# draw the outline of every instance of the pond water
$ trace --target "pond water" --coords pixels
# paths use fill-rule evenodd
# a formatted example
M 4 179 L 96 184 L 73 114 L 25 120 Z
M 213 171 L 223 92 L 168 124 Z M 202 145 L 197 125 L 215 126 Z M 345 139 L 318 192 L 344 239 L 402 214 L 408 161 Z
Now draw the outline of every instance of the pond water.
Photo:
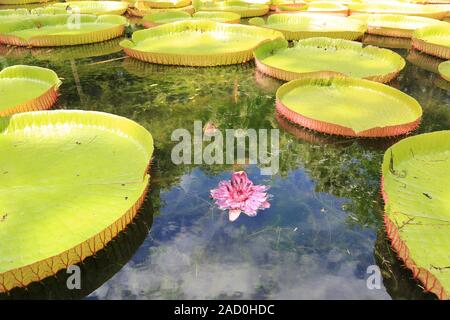
M 87 259 L 82 265 L 82 289 L 69 291 L 65 287 L 65 272 L 29 286 L 28 290 L 16 289 L 1 298 L 169 299 L 425 299 L 434 297 L 424 293 L 409 271 L 404 268 L 390 249 L 382 224 L 383 203 L 380 194 L 380 168 L 384 150 L 397 141 L 392 139 L 370 140 L 338 138 L 317 134 L 290 124 L 274 112 L 275 93 L 281 82 L 257 73 L 253 63 L 233 66 L 209 68 L 189 68 L 153 65 L 126 58 L 118 45 L 118 39 L 100 44 L 62 49 L 32 49 L 0 47 L 0 61 L 3 65 L 28 64 L 52 68 L 64 80 L 56 108 L 103 111 L 127 117 L 141 124 L 153 134 L 156 149 L 151 169 L 151 189 L 140 213 L 132 225 L 95 257 Z M 262 176 L 257 165 L 174 165 L 171 160 L 171 151 L 176 142 L 171 142 L 171 133 L 179 127 L 193 132 L 194 119 L 212 123 L 223 132 L 227 129 L 280 129 L 280 169 L 275 176 Z M 406 68 L 391 85 L 418 99 L 424 110 L 423 122 L 415 134 L 450 128 L 449 85 L 433 72 L 440 60 L 405 49 L 394 49 L 408 60 Z M 230 180 L 231 172 L 244 169 L 254 182 L 270 186 L 271 206 L 253 218 L 242 215 L 232 224 L 228 219 L 228 214 L 217 209 L 208 193 L 222 180 Z M 379 266 L 383 279 L 380 289 L 367 289 L 370 266 Z M 127 33 L 138 27 L 133 25 Z

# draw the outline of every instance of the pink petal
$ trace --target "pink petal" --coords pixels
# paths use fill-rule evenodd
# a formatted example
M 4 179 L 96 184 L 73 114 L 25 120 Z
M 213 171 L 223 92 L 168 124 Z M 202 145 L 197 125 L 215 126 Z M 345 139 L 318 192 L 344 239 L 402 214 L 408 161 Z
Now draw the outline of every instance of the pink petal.
M 229 210 L 229 219 L 232 223 L 234 221 L 240 216 L 241 210 Z
M 270 203 L 266 201 L 267 202 L 265 202 L 261 204 L 261 208 L 267 209 L 265 208 L 270 208 Z

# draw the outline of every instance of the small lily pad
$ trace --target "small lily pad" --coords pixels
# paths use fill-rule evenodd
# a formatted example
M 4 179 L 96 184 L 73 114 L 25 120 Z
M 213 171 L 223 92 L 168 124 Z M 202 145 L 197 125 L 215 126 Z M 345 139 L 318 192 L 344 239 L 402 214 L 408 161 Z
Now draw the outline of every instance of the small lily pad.
M 58 93 L 58 89 L 61 83 L 56 73 L 49 69 L 39 67 L 22 65 L 18 65 L 4 68 L 0 73 L 0 116 L 10 115 L 15 113 L 38 110 L 44 110 L 50 108 L 56 101 Z

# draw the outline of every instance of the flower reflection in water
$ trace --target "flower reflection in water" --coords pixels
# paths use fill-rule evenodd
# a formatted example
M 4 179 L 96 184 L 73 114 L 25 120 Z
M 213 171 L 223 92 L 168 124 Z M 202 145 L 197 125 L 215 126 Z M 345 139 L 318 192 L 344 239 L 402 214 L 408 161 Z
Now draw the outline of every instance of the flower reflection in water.
M 247 175 L 243 170 L 238 172 L 234 172 L 230 181 L 221 181 L 216 189 L 211 189 L 211 197 L 216 200 L 216 205 L 222 210 L 229 210 L 229 220 L 234 221 L 238 218 L 241 212 L 253 217 L 257 215 L 257 211 L 261 209 L 265 209 L 270 207 L 270 203 L 267 201 L 269 196 L 266 192 L 269 187 L 264 185 L 254 185 L 252 181 L 248 179 Z

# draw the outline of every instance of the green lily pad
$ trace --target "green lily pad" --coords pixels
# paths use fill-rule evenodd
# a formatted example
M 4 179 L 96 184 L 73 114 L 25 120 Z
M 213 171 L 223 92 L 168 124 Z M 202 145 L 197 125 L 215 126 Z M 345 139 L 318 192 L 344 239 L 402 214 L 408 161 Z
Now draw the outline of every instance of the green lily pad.
M 159 25 L 173 22 L 196 19 L 194 20 L 207 20 L 225 23 L 240 23 L 240 15 L 235 13 L 229 12 L 200 11 L 195 13 L 191 15 L 189 13 L 182 11 L 170 11 L 168 12 L 160 12 L 154 13 L 147 15 L 143 18 L 144 26 L 148 28 Z
M 92 15 L 78 15 L 59 14 L 57 15 L 34 15 L 15 21 L 5 21 L 0 24 L 0 43 L 21 46 L 59 46 L 84 44 L 100 42 L 118 37 L 124 33 L 124 29 L 126 22 L 126 18 L 116 15 L 104 15 L 100 16 Z
M 42 110 L 50 108 L 56 102 L 58 89 L 61 83 L 56 73 L 49 69 L 39 67 L 22 65 L 17 65 L 3 69 L 0 73 L 0 116 L 10 115 L 16 113 L 37 110 Z
M 165 12 L 182 11 L 186 12 L 190 14 L 194 13 L 195 11 L 194 7 L 191 5 L 183 7 L 175 8 L 155 8 L 151 7 L 149 3 L 146 1 L 138 1 L 133 4 L 134 5 L 129 7 L 127 12 L 131 15 L 137 17 L 143 17 L 149 14 L 161 12 Z
M 145 2 L 147 2 L 150 7 L 155 8 L 177 8 L 189 6 L 191 4 L 191 0 L 145 0 Z
M 75 46 L 58 47 L 50 49 L 48 48 L 38 48 L 14 47 L 0 46 L 0 55 L 4 54 L 8 54 L 8 57 L 16 59 L 22 59 L 31 56 L 35 59 L 41 61 L 50 61 L 54 64 L 66 64 L 72 60 L 83 59 L 93 57 L 98 57 L 108 55 L 122 51 L 122 49 L 119 44 L 124 38 L 117 38 L 114 39 L 95 44 L 90 44 Z
M 385 1 L 383 2 L 378 2 L 368 3 L 370 2 L 350 4 L 349 3 L 350 15 L 363 13 L 366 14 L 395 14 L 404 15 L 419 16 L 437 19 L 440 20 L 444 18 L 447 14 L 447 10 L 438 6 L 425 6 L 420 4 L 416 4 L 397 2 L 394 1 L 391 3 Z
M 134 32 L 131 40 L 124 40 L 120 44 L 124 49 L 125 53 L 137 59 L 154 63 L 172 65 L 205 66 L 225 65 L 242 63 L 251 60 L 253 49 L 265 41 L 282 38 L 282 34 L 276 31 L 245 25 L 219 23 L 214 21 L 190 20 L 166 24 L 149 29 Z
M 125 13 L 128 7 L 128 3 L 121 1 L 68 1 L 66 2 L 53 4 L 49 7 L 59 8 L 63 9 L 69 12 L 72 11 L 77 13 L 86 14 L 105 15 L 103 14 L 116 15 L 121 15 Z
M 305 13 L 326 14 L 337 15 L 348 16 L 348 7 L 340 3 L 328 2 L 311 2 L 307 4 L 301 6 L 296 4 L 292 5 L 293 4 L 283 5 L 284 4 L 278 5 L 276 11 L 279 12 L 301 12 Z
M 210 20 L 218 22 L 227 23 L 239 23 L 241 18 L 239 14 L 230 12 L 225 12 L 217 11 L 219 12 L 211 11 L 199 11 L 194 13 L 192 16 L 195 19 L 203 19 Z
M 394 248 L 407 267 L 411 269 L 415 278 L 422 282 L 425 289 L 434 293 L 441 299 L 449 299 L 450 277 L 450 258 L 449 254 L 450 234 L 450 186 L 448 175 L 450 168 L 450 131 L 440 131 L 407 138 L 395 144 L 386 151 L 382 167 L 383 183 L 383 194 L 385 201 L 385 216 L 386 230 Z
M 249 23 L 259 26 L 276 30 L 282 32 L 287 40 L 298 40 L 313 37 L 320 37 L 339 38 L 349 40 L 355 40 L 361 38 L 368 27 L 364 22 L 355 19 L 351 19 L 344 17 L 328 15 L 327 16 L 314 14 L 307 15 L 293 14 L 275 14 L 268 17 L 266 24 L 260 19 L 250 19 Z
M 443 23 L 445 24 L 434 25 L 418 29 L 413 33 L 412 42 L 412 46 L 416 49 L 431 55 L 439 57 L 445 59 L 450 60 L 450 23 Z
M 306 2 L 305 2 L 301 0 L 272 0 L 270 4 L 270 10 L 276 11 L 279 6 L 294 6 L 301 7 L 306 5 Z
M 147 169 L 153 150 L 153 143 L 151 134 L 135 122 L 118 116 L 96 112 L 60 110 L 23 113 L 0 119 L 0 146 L 3 151 L 0 156 L 0 178 L 2 191 L 0 195 L 0 242 L 7 245 L 2 246 L 0 258 L 0 291 L 7 291 L 17 286 L 23 286 L 51 275 L 96 253 L 130 223 L 142 203 L 149 180 Z
M 52 0 L 0 0 L 0 5 L 20 5 L 37 4 L 46 3 Z
M 149 14 L 143 17 L 143 22 L 145 27 L 147 28 L 163 24 L 169 23 L 186 20 L 192 19 L 192 17 L 188 12 L 182 11 L 169 11 L 165 12 L 158 12 Z
M 29 13 L 30 12 L 26 9 L 22 8 L 17 8 L 19 9 L 4 9 L 0 10 L 0 19 L 7 17 L 13 16 L 17 16 L 28 15 Z
M 411 38 L 415 30 L 424 27 L 438 24 L 445 24 L 442 21 L 435 19 L 423 17 L 415 16 L 384 14 L 363 14 L 351 16 L 355 19 L 360 19 L 366 22 L 368 26 L 368 33 L 377 35 L 394 37 Z
M 48 6 L 49 7 L 40 7 L 34 8 L 29 10 L 24 8 L 12 9 L 6 9 L 0 10 L 0 21 L 4 22 L 9 20 L 16 21 L 24 19 L 28 19 L 40 15 L 44 15 L 67 14 L 65 8 L 60 8 Z
M 347 40 L 326 38 L 309 38 L 297 42 L 289 48 L 287 40 L 281 39 L 263 44 L 254 51 L 257 68 L 262 72 L 276 78 L 287 81 L 319 74 L 334 75 L 339 74 L 382 82 L 388 82 L 395 78 L 405 65 L 404 59 L 398 54 L 390 50 L 371 46 L 363 47 L 361 43 Z
M 251 3 L 247 3 L 243 1 L 232 1 L 214 2 L 210 2 L 194 1 L 193 4 L 197 12 L 198 11 L 222 11 L 235 13 L 239 14 L 243 18 L 261 16 L 266 15 L 269 11 L 269 6 L 265 4 Z
M 316 77 L 294 80 L 283 85 L 276 92 L 276 103 L 277 111 L 291 121 L 302 126 L 324 133 L 347 136 L 370 137 L 381 137 L 401 135 L 416 129 L 419 124 L 423 110 L 415 99 L 396 89 L 380 83 L 362 79 L 346 77 Z
M 439 64 L 438 69 L 440 75 L 446 80 L 450 82 L 450 61 L 446 61 Z

